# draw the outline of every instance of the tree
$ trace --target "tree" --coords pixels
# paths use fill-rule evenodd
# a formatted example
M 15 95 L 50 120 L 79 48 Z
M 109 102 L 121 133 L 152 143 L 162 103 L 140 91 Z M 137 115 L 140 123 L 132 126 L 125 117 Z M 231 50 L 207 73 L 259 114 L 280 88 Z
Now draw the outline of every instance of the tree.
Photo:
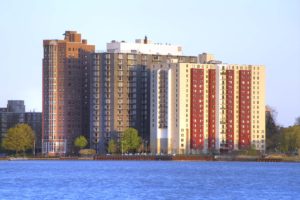
M 276 123 L 276 119 L 275 119 L 277 114 L 276 110 L 270 107 L 271 106 L 266 106 L 266 146 L 267 150 L 271 151 L 276 150 L 274 151 L 279 150 L 280 136 L 280 129 L 278 125 Z
M 283 128 L 281 131 L 281 150 L 284 152 L 294 152 L 299 149 L 300 149 L 300 126 L 291 126 L 293 127 Z
M 121 142 L 121 147 L 122 153 L 125 152 L 135 152 L 140 147 L 141 143 L 141 137 L 138 136 L 138 131 L 136 129 L 132 128 L 128 128 L 122 133 Z
M 34 132 L 30 126 L 26 124 L 17 124 L 15 127 L 11 128 L 7 131 L 7 133 L 2 142 L 3 149 L 15 151 L 17 155 L 21 150 L 25 155 L 25 151 L 33 148 L 34 144 L 34 140 L 35 136 L 34 137 Z
M 85 137 L 81 135 L 82 136 L 78 136 L 75 140 L 74 145 L 79 148 L 82 149 L 87 146 L 88 142 L 86 138 Z
M 298 117 L 297 117 L 295 121 L 295 125 L 299 125 L 300 127 L 300 116 Z
M 111 139 L 108 144 L 108 149 L 107 149 L 109 153 L 113 154 L 117 152 L 117 145 L 114 139 Z

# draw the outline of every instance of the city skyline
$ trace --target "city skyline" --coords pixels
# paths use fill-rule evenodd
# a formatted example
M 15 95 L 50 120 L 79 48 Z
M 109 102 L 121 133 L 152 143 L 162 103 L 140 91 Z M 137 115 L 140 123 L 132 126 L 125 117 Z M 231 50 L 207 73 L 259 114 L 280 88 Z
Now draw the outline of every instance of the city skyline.
M 3 40 L 3 47 L 0 51 L 2 56 L 0 87 L 0 107 L 5 106 L 8 99 L 21 99 L 26 101 L 28 110 L 42 111 L 42 50 L 41 45 L 43 39 L 53 39 L 67 30 L 75 30 L 83 34 L 91 44 L 96 44 L 96 50 L 105 50 L 105 44 L 113 40 L 133 41 L 138 38 L 143 38 L 146 34 L 149 39 L 157 42 L 174 44 L 182 46 L 184 55 L 197 55 L 203 52 L 213 53 L 217 59 L 227 63 L 244 63 L 262 64 L 266 66 L 266 103 L 277 110 L 278 114 L 277 121 L 284 126 L 292 125 L 300 112 L 299 100 L 300 96 L 299 89 L 300 55 L 300 16 L 299 9 L 300 3 L 296 1 L 267 1 L 263 2 L 255 1 L 245 1 L 241 2 L 233 1 L 226 2 L 218 1 L 207 2 L 189 1 L 182 3 L 171 1 L 160 2 L 156 1 L 133 1 L 127 5 L 123 2 L 114 1 L 109 3 L 90 1 L 86 4 L 72 4 L 68 1 L 63 2 L 57 1 L 49 1 L 45 2 L 31 1 L 27 2 L 10 1 L 1 4 L 3 8 L 0 21 L 3 28 L 0 35 Z
M 96 149 L 96 153 L 106 153 L 108 142 L 114 140 L 119 141 L 122 137 L 122 133 L 129 128 L 135 128 L 138 132 L 144 145 L 150 144 L 151 153 L 188 154 L 193 154 L 201 152 L 228 151 L 248 148 L 252 147 L 260 151 L 265 151 L 265 66 L 247 65 L 228 65 L 216 60 L 212 54 L 203 53 L 198 56 L 182 56 L 182 47 L 174 45 L 157 43 L 146 38 L 137 40 L 133 43 L 122 41 L 113 41 L 107 44 L 107 51 L 100 53 L 95 53 L 95 46 L 87 42 L 81 34 L 75 31 L 64 31 L 64 39 L 44 40 L 43 77 L 42 154 L 55 155 L 73 152 L 73 142 L 78 136 L 83 135 L 87 137 L 91 148 Z

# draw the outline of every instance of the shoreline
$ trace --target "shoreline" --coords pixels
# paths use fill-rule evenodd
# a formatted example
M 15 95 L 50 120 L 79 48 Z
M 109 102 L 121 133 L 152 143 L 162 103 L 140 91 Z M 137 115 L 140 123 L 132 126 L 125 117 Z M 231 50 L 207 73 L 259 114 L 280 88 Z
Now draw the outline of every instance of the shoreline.
M 209 161 L 216 162 L 222 161 L 229 162 L 283 162 L 300 163 L 300 157 L 276 158 L 264 158 L 252 156 L 231 157 L 229 156 L 208 156 L 182 155 L 174 156 L 168 155 L 160 156 L 156 156 L 148 155 L 150 156 L 126 155 L 100 155 L 92 157 L 8 157 L 0 158 L 0 161 L 33 161 L 37 160 L 54 161 L 188 161 L 205 162 Z

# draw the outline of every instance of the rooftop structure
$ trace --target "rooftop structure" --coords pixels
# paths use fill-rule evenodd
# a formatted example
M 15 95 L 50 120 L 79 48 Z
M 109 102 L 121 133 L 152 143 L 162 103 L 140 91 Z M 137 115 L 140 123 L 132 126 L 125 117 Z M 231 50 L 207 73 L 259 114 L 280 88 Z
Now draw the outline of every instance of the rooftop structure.
M 157 43 L 153 43 L 147 39 L 147 37 L 146 36 L 144 40 L 140 39 L 136 39 L 134 43 L 132 42 L 127 42 L 123 41 L 119 42 L 114 40 L 109 43 L 107 43 L 107 52 L 110 53 L 132 53 L 137 54 L 135 53 L 145 54 L 149 54 L 156 55 L 154 54 L 163 55 L 168 55 L 179 56 L 183 55 L 182 48 L 181 46 L 168 44 Z
M 25 108 L 24 101 L 22 100 L 9 100 L 7 104 L 7 111 L 10 112 L 21 113 L 25 112 Z

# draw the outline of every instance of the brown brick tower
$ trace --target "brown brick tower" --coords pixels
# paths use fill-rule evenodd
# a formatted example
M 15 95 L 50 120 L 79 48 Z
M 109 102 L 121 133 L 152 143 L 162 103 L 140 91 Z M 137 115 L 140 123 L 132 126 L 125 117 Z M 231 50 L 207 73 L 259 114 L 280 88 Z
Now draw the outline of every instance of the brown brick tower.
M 87 40 L 81 39 L 81 35 L 75 31 L 66 31 L 64 40 L 44 40 L 43 43 L 44 50 L 43 65 L 43 98 L 42 151 L 43 153 L 49 155 L 58 155 L 72 152 L 74 140 L 77 136 L 82 135 L 89 137 L 89 80 L 90 54 L 95 51 L 95 45 L 87 45 Z

